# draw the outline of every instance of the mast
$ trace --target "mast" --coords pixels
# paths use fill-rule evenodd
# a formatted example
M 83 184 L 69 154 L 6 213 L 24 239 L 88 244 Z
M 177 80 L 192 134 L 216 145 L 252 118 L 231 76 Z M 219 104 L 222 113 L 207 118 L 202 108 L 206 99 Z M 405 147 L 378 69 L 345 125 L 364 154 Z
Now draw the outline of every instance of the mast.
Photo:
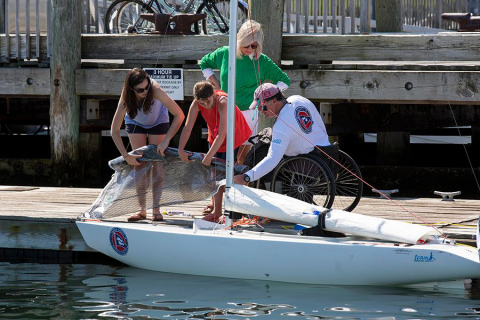
M 236 57 L 237 43 L 236 39 L 237 35 L 236 33 L 237 17 L 237 10 L 238 6 L 237 1 L 230 1 L 230 16 L 229 39 L 229 55 L 228 78 L 228 97 L 227 128 L 226 161 L 226 192 L 231 187 L 233 179 L 234 157 L 234 139 L 235 117 L 235 98 L 236 76 Z
M 237 21 L 237 6 L 238 8 L 237 0 L 233 1 L 230 1 L 230 15 L 229 38 L 229 55 L 228 78 L 228 88 L 227 121 L 226 168 L 226 188 L 224 196 L 228 195 L 229 189 L 231 188 L 233 180 L 234 158 L 234 145 L 235 111 L 235 98 L 236 76 L 236 54 L 237 44 L 236 37 L 237 27 L 236 29 Z M 232 225 L 232 221 L 226 213 L 225 218 L 225 226 L 228 227 Z

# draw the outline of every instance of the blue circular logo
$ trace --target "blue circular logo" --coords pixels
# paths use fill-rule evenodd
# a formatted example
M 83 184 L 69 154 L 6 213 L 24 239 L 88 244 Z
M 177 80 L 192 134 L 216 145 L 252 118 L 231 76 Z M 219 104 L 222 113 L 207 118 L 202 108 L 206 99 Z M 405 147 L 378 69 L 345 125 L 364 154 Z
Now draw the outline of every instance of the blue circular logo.
M 121 255 L 126 255 L 128 251 L 128 242 L 126 234 L 119 228 L 113 228 L 110 233 L 110 242 L 112 247 L 115 251 L 117 253 Z

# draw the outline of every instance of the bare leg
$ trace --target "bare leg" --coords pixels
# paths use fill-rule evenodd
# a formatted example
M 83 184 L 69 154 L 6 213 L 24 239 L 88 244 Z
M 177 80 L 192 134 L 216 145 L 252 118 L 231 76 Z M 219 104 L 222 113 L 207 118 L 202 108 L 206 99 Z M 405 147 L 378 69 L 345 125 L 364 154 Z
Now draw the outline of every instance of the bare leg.
M 163 163 L 159 162 L 155 162 L 151 168 L 152 174 L 152 189 L 153 201 L 152 212 L 153 216 L 152 220 L 159 221 L 163 220 L 163 216 L 160 212 L 160 204 L 162 192 L 164 185 L 164 168 Z
M 246 156 L 250 150 L 251 149 L 251 145 L 247 144 L 249 145 L 242 145 L 239 147 L 238 156 L 238 161 L 237 159 L 238 164 L 243 164 Z
M 145 219 L 147 215 L 146 208 L 146 184 L 147 180 L 145 164 L 143 164 L 134 167 L 134 178 L 137 197 L 139 204 L 139 210 L 127 220 L 134 221 L 138 220 Z M 146 134 L 128 134 L 129 138 L 132 149 L 136 149 L 146 145 Z
M 151 177 L 152 181 L 152 194 L 153 198 L 152 215 L 153 215 L 152 220 L 155 221 L 162 221 L 163 217 L 160 211 L 160 204 L 162 192 L 164 185 L 164 168 L 163 163 L 159 162 L 155 162 L 152 167 L 152 173 Z M 149 144 L 156 145 L 160 144 L 164 140 L 165 135 L 149 135 L 148 140 Z
M 213 196 L 214 200 L 214 208 L 212 212 L 213 217 L 216 219 L 217 219 L 222 216 L 223 212 L 222 213 L 223 201 L 223 197 L 225 190 L 225 186 L 221 186 L 220 188 L 219 186 L 218 192 Z

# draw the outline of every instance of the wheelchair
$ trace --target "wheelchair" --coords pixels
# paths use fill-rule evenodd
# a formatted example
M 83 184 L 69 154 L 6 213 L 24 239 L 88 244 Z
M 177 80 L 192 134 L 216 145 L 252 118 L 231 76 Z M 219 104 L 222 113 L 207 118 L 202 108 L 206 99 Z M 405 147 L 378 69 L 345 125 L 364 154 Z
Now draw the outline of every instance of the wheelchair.
M 338 150 L 338 164 L 319 155 L 319 152 L 299 155 L 291 157 L 285 157 L 279 164 L 268 179 L 271 183 L 269 189 L 267 181 L 262 181 L 266 189 L 327 208 L 351 211 L 356 207 L 362 197 L 363 189 L 363 185 L 361 172 L 358 166 L 352 158 L 345 152 Z M 262 182 L 257 182 L 258 188 Z

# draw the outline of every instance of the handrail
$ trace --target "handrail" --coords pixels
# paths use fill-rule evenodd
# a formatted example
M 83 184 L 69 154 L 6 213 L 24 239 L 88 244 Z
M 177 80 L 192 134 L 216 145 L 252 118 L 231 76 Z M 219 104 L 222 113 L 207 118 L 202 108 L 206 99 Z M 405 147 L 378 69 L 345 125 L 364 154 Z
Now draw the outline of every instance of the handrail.
M 305 33 L 316 34 L 321 33 L 344 34 L 361 34 L 370 32 L 375 28 L 374 11 L 372 7 L 372 0 L 285 0 L 283 33 Z M 13 49 L 9 46 L 10 37 L 5 37 L 6 52 L 0 57 L 0 61 L 8 61 L 12 54 L 11 49 L 15 50 L 13 56 L 17 59 L 28 59 L 34 54 L 39 58 L 41 45 L 41 35 L 47 32 L 48 38 L 46 43 L 50 44 L 50 38 L 49 26 L 51 7 L 51 0 L 25 0 L 25 7 L 20 0 L 0 0 L 0 34 L 15 34 L 16 44 Z M 456 30 L 457 26 L 455 21 L 442 21 L 441 12 L 467 12 L 467 0 L 402 0 L 404 31 L 415 33 L 437 33 L 443 29 Z M 103 33 L 103 17 L 112 0 L 81 0 L 83 9 L 83 33 Z M 30 37 L 35 37 L 35 45 L 33 49 L 30 44 Z M 47 51 L 50 58 L 50 45 L 47 45 Z

